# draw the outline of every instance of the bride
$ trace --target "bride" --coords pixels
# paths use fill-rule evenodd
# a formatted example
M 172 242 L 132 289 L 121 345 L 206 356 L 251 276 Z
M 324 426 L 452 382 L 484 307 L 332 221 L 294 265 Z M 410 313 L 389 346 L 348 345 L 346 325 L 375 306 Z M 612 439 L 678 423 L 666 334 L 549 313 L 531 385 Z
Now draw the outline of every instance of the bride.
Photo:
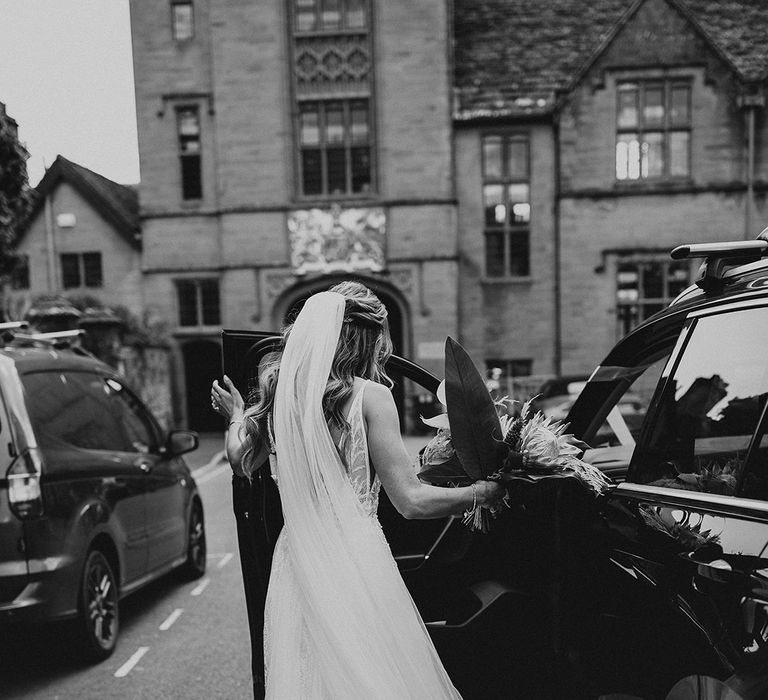
M 325 699 L 329 700 L 459 698 L 439 658 L 417 610 L 403 582 L 376 516 L 379 489 L 382 484 L 396 509 L 407 518 L 438 518 L 496 502 L 504 495 L 502 486 L 485 480 L 464 488 L 440 488 L 422 484 L 416 475 L 400 435 L 398 415 L 383 366 L 391 352 L 385 307 L 367 287 L 355 282 L 345 282 L 309 298 L 293 324 L 284 331 L 282 353 L 260 373 L 259 401 L 247 409 L 231 383 L 213 385 L 219 400 L 233 406 L 226 450 L 234 469 L 250 474 L 268 450 L 286 521 L 275 550 L 265 609 L 265 659 L 267 698 Z

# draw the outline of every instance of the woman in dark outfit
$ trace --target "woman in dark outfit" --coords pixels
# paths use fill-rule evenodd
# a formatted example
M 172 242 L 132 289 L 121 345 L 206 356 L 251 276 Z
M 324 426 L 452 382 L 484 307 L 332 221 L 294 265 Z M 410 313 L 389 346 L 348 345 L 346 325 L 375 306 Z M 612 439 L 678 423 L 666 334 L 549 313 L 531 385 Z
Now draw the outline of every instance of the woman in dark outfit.
M 251 482 L 244 476 L 233 475 L 233 507 L 237 526 L 238 544 L 244 584 L 251 643 L 253 688 L 255 700 L 265 698 L 263 642 L 264 609 L 273 553 L 276 541 L 283 524 L 282 513 L 276 487 L 271 478 L 265 479 L 260 470 Z
M 263 470 L 257 469 L 250 480 L 242 474 L 234 473 L 232 482 L 233 496 L 233 510 L 235 516 L 251 643 L 253 690 L 255 700 L 261 700 L 265 695 L 263 641 L 264 619 L 264 609 L 274 547 L 283 524 L 282 512 L 277 488 L 272 479 L 264 476 Z M 233 392 L 230 380 L 224 377 L 225 391 L 215 382 L 212 391 L 212 407 L 229 421 L 234 411 L 233 396 L 239 396 L 238 392 Z M 234 421 L 228 425 L 227 431 L 235 431 L 238 424 Z M 262 458 L 267 459 L 266 452 Z

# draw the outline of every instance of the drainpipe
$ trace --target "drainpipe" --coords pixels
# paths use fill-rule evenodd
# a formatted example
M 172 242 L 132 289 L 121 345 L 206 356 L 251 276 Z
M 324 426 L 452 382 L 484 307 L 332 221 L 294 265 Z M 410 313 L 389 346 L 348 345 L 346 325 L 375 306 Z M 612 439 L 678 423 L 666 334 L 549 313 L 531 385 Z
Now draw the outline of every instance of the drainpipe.
M 744 238 L 748 240 L 754 237 L 753 228 L 754 200 L 755 158 L 755 134 L 756 112 L 764 107 L 764 96 L 761 87 L 753 85 L 745 87 L 745 91 L 739 96 L 738 101 L 739 106 L 746 111 L 747 144 L 746 189 L 744 220 Z
M 221 207 L 221 170 L 219 140 L 219 128 L 216 111 L 216 46 L 213 35 L 217 24 L 214 20 L 214 10 L 209 3 L 208 12 L 208 43 L 209 59 L 208 66 L 209 92 L 208 113 L 210 120 L 213 168 L 210 170 L 213 174 L 213 203 L 215 215 L 218 255 L 217 268 L 219 272 L 221 284 L 221 270 L 223 262 L 223 225 Z M 220 296 L 223 301 L 226 309 L 226 301 L 223 295 Z M 201 172 L 201 177 L 205 178 L 205 172 Z
M 57 293 L 58 289 L 56 258 L 56 247 L 55 242 L 52 195 L 49 191 L 45 196 L 44 205 L 44 219 L 46 243 L 47 265 L 47 275 L 48 291 L 52 294 Z
M 554 302 L 554 325 L 553 332 L 554 336 L 553 363 L 554 374 L 559 377 L 562 373 L 562 325 L 561 314 L 562 310 L 561 289 L 561 225 L 560 218 L 561 214 L 560 199 L 561 186 L 560 182 L 561 178 L 560 141 L 560 112 L 556 110 L 553 117 L 553 145 L 554 151 L 553 158 L 554 180 L 553 227 L 553 248 L 554 282 L 553 286 Z
M 755 107 L 750 107 L 747 112 L 748 126 L 747 165 L 747 192 L 745 206 L 745 227 L 744 238 L 748 239 L 752 237 L 752 215 L 754 192 L 754 167 L 755 119 Z

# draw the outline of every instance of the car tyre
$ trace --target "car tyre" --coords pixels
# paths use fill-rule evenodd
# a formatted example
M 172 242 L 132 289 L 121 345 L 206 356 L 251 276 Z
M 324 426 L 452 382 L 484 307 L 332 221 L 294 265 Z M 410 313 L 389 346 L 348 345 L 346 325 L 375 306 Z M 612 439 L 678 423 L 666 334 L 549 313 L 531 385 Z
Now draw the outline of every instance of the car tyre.
M 193 580 L 201 578 L 205 574 L 207 558 L 206 536 L 202 506 L 197 502 L 192 505 L 189 524 L 187 548 L 187 557 L 181 571 L 183 577 L 187 580 Z
M 77 623 L 77 630 L 84 658 L 89 662 L 99 662 L 109 657 L 115 649 L 119 631 L 119 598 L 117 582 L 113 569 L 108 560 L 100 550 L 91 550 L 88 555 L 84 566 L 80 589 L 79 616 Z

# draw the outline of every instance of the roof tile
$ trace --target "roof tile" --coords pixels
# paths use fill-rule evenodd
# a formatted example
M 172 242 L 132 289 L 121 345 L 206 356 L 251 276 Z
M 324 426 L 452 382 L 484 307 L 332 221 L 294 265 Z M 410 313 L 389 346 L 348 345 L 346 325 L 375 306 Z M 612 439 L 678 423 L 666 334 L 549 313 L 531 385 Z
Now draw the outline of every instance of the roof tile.
M 547 113 L 555 105 L 555 92 L 567 88 L 580 70 L 609 37 L 625 14 L 636 5 L 636 0 L 522 0 L 455 0 L 454 36 L 455 46 L 454 84 L 456 89 L 455 118 L 459 120 Z M 768 27 L 768 14 L 753 0 L 669 0 L 686 11 L 744 81 L 763 80 L 768 74 L 768 43 L 764 40 Z

